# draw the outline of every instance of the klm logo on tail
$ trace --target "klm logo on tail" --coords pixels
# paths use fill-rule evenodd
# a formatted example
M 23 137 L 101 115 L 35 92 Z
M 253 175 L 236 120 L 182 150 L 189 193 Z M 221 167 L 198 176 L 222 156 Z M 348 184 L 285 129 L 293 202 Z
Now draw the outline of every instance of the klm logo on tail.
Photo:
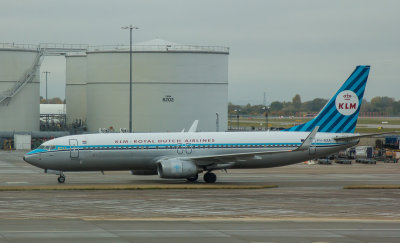
M 349 90 L 348 90 L 340 92 L 337 97 L 335 102 L 337 111 L 343 115 L 346 116 L 354 114 L 357 110 L 359 106 L 359 99 L 357 95 L 353 92 Z
M 354 133 L 366 85 L 369 73 L 370 66 L 357 66 L 351 75 L 337 92 L 314 119 L 306 123 L 287 129 L 285 131 L 312 131 L 317 126 L 319 126 L 319 132 L 340 133 Z

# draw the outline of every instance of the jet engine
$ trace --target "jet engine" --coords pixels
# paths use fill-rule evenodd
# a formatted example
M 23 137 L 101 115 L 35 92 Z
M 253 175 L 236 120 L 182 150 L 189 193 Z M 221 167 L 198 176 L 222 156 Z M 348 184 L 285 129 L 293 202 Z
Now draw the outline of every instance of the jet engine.
M 197 176 L 199 170 L 195 163 L 191 160 L 175 159 L 177 158 L 173 159 L 168 159 L 159 161 L 157 165 L 157 170 L 158 174 L 161 178 L 176 179 L 187 178 Z

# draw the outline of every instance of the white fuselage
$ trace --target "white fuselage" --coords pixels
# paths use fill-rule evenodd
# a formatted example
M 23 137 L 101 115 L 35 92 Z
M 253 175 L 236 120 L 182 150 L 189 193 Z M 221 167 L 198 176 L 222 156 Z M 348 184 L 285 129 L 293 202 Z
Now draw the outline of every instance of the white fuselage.
M 250 158 L 238 158 L 224 159 L 224 163 L 232 163 L 232 168 L 262 168 L 286 165 L 305 161 L 314 158 L 328 155 L 357 144 L 359 140 L 353 140 L 349 142 L 338 142 L 333 138 L 346 136 L 348 134 L 322 133 L 317 133 L 311 147 L 304 151 L 292 151 L 300 146 L 310 132 L 281 132 L 223 132 L 175 133 L 120 133 L 76 135 L 57 138 L 46 142 L 39 148 L 25 155 L 24 159 L 29 163 L 41 168 L 60 171 L 103 171 L 112 170 L 157 171 L 157 160 L 168 158 L 192 159 L 222 155 L 283 150 L 289 152 L 261 155 L 255 155 Z M 207 165 L 207 162 L 203 160 L 202 164 Z M 209 165 L 214 164 L 211 159 Z

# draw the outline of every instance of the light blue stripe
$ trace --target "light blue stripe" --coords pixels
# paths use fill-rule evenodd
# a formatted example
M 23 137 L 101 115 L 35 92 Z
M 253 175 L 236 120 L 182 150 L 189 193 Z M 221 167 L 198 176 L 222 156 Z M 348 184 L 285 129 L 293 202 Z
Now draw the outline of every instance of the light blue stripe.
M 357 76 L 363 71 L 365 67 L 358 67 L 356 71 L 352 76 L 348 78 L 344 84 L 343 84 L 335 95 L 335 97 L 341 92 L 346 89 L 348 89 L 347 86 L 352 83 Z
M 345 131 L 349 129 L 352 124 L 353 126 L 353 124 L 355 121 L 356 119 L 357 121 L 358 116 L 354 116 L 350 122 L 344 127 L 343 131 Z M 356 127 L 354 125 L 354 128 L 353 129 Z
M 327 120 L 330 116 L 336 112 L 336 106 L 334 103 L 333 106 L 331 108 L 322 118 L 316 125 L 317 126 L 324 127 L 327 122 L 328 122 Z
M 335 115 L 328 123 L 321 131 L 321 132 L 325 132 L 328 131 L 329 127 L 334 123 L 336 122 L 337 123 L 343 119 L 343 117 L 338 111 Z M 332 130 L 334 130 L 333 128 Z
M 367 70 L 362 77 L 360 77 L 359 81 L 358 81 L 355 83 L 353 85 L 349 90 L 350 90 L 354 91 L 357 86 L 361 84 L 360 83 L 368 81 L 366 79 L 366 78 L 369 74 L 369 73 Z
M 36 149 L 34 150 L 33 150 L 27 153 L 27 155 L 30 155 L 43 152 L 47 152 L 47 150 L 41 149 Z
M 89 146 L 60 146 L 58 147 L 66 148 L 68 147 L 69 149 L 59 150 L 49 150 L 51 151 L 41 149 L 37 149 L 27 153 L 27 155 L 31 155 L 33 154 L 50 152 L 65 151 L 69 152 L 71 148 L 72 149 L 94 148 L 98 148 L 107 149 L 111 147 L 113 148 L 120 147 L 160 147 L 173 146 L 177 147 L 179 146 L 176 144 L 167 144 L 169 145 L 161 144 L 157 144 L 153 145 L 121 145 L 123 146 L 115 145 L 97 145 L 93 146 L 87 145 Z M 246 146 L 251 146 L 256 145 L 267 146 L 271 146 L 290 145 L 285 147 L 295 146 L 296 147 L 301 145 L 303 143 L 238 143 L 236 144 L 193 144 L 190 146 Z M 326 146 L 335 145 L 341 145 L 344 143 L 312 143 L 312 145 L 317 145 L 315 146 L 322 145 Z M 186 148 L 185 144 L 181 144 L 183 145 L 178 147 Z M 229 149 L 234 147 L 226 147 L 223 149 Z
M 366 85 L 366 83 L 363 84 L 363 85 L 357 93 L 356 93 L 359 98 L 359 104 L 361 104 L 363 97 Z

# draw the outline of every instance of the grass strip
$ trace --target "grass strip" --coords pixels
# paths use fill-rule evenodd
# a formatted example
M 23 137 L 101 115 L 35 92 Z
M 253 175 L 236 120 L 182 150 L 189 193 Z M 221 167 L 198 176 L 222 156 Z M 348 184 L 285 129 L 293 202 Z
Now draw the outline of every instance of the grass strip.
M 400 185 L 352 185 L 350 186 L 344 186 L 343 189 L 400 189 Z
M 0 186 L 0 191 L 40 191 L 63 190 L 158 190 L 181 189 L 189 190 L 192 189 L 261 189 L 274 188 L 278 185 L 222 185 L 214 184 L 210 185 L 206 184 L 180 185 L 117 185 L 111 184 L 113 185 L 47 185 L 25 186 Z

